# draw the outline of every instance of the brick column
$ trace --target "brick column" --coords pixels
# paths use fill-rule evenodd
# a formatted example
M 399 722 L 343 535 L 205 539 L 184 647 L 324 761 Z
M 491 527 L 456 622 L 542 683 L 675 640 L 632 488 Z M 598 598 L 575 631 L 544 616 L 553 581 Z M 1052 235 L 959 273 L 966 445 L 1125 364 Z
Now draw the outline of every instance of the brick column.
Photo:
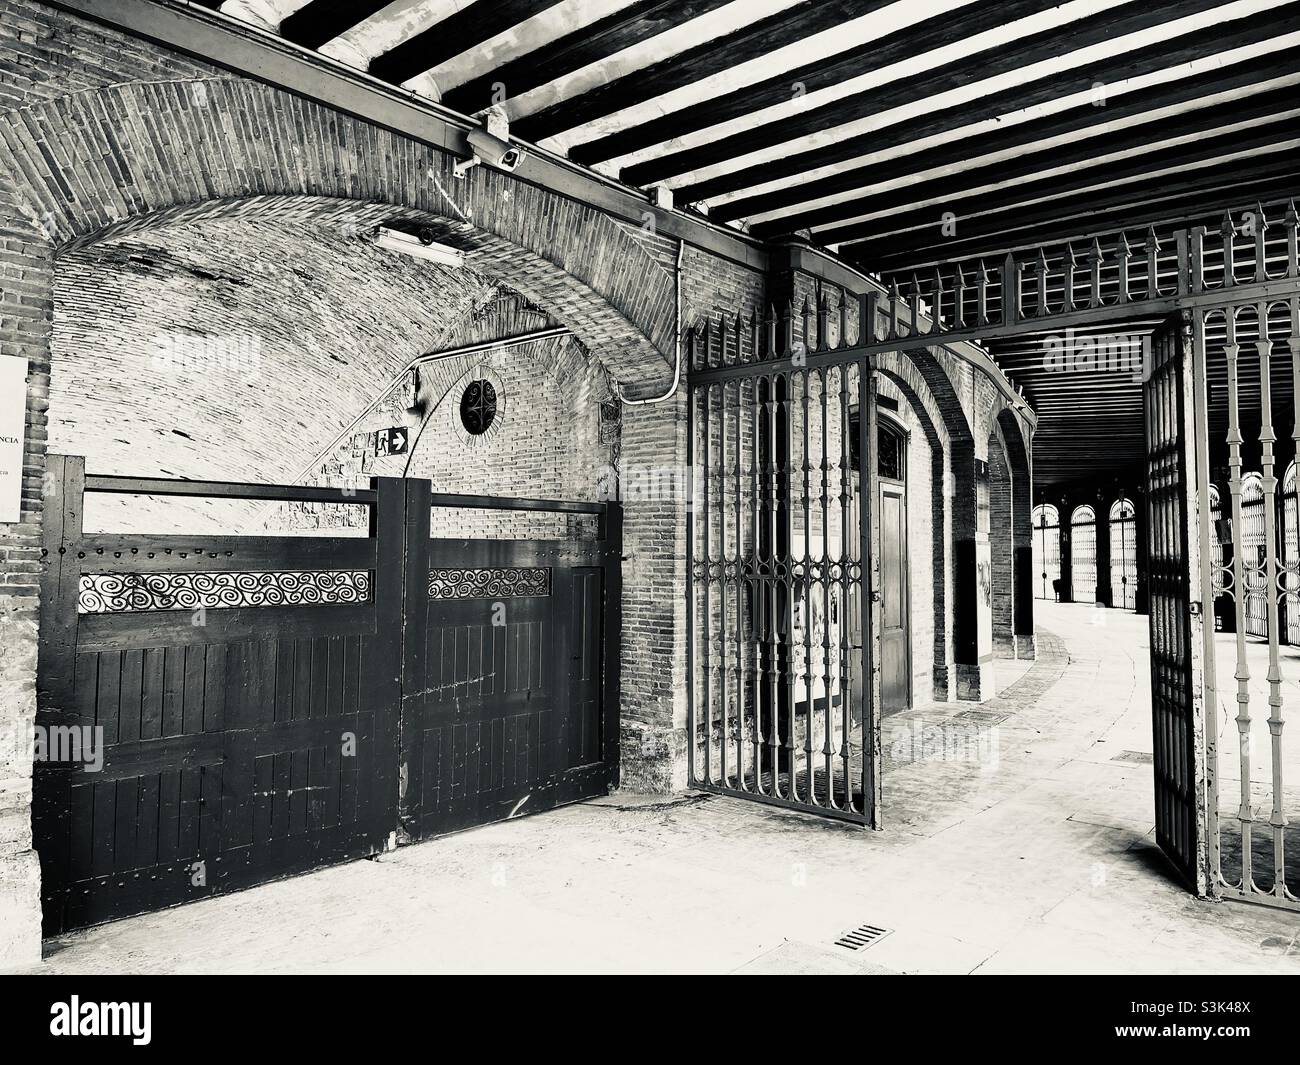
M 621 668 L 621 787 L 640 792 L 667 793 L 683 790 L 687 785 L 686 569 L 687 555 L 685 524 L 687 500 L 665 489 L 674 478 L 654 475 L 686 469 L 686 388 L 684 384 L 673 399 L 657 405 L 623 407 L 620 471 L 624 516 L 623 613 Z
M 52 301 L 53 260 L 50 242 L 31 230 L 31 224 L 15 204 L 0 201 L 0 214 L 7 232 L 0 239 L 0 354 L 28 359 L 27 392 L 21 522 L 0 525 L 0 969 L 37 964 L 41 956 L 41 926 L 39 865 L 31 837 L 32 739 L 35 718 L 41 522 L 50 364 L 49 347 Z

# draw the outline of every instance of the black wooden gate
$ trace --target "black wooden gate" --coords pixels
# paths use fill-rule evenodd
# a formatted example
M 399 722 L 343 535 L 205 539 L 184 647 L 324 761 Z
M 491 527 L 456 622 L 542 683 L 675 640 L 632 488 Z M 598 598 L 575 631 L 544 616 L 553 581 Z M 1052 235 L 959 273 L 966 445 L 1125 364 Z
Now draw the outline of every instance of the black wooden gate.
M 617 505 L 431 495 L 428 483 L 379 478 L 365 491 L 85 476 L 81 458 L 50 456 L 46 514 L 33 812 L 47 934 L 188 901 L 385 849 L 392 845 L 604 793 L 617 779 L 617 688 L 620 521 Z M 361 506 L 371 515 L 367 536 L 227 536 L 82 532 L 83 492 Z M 432 540 L 429 506 L 590 515 L 598 538 L 543 540 Z

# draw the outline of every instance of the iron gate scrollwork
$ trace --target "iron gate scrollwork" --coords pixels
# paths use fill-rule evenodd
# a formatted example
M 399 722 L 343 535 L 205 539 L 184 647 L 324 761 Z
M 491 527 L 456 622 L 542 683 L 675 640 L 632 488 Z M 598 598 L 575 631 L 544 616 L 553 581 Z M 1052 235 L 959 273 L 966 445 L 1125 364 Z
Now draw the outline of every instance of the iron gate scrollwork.
M 690 444 L 692 469 L 699 482 L 689 519 L 690 775 L 693 786 L 875 826 L 879 824 L 879 677 L 872 642 L 880 627 L 874 622 L 871 508 L 877 473 L 861 456 L 874 455 L 875 409 L 865 354 L 846 344 L 849 307 L 841 305 L 834 321 L 824 303 L 816 313 L 816 344 L 807 349 L 794 343 L 794 315 L 711 325 L 691 336 Z M 802 337 L 812 338 L 812 313 L 804 305 Z M 873 321 L 874 305 L 863 303 L 860 321 Z

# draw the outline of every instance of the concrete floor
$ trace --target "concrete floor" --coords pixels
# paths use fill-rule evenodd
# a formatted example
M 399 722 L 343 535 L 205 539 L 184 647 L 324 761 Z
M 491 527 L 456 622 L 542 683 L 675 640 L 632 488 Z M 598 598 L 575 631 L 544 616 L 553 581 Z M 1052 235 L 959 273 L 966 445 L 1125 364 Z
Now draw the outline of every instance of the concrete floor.
M 738 972 L 743 973 L 1300 972 L 1300 917 L 1250 906 L 1198 902 L 1174 881 L 1153 842 L 1146 618 L 1082 606 L 1039 602 L 1041 656 L 1035 664 L 1000 663 L 1003 694 L 988 703 L 922 706 L 886 721 L 885 831 L 877 833 L 721 797 L 646 798 L 624 794 L 407 848 L 389 855 L 49 941 L 45 972 Z M 832 945 L 841 932 L 867 922 L 892 932 L 859 954 Z

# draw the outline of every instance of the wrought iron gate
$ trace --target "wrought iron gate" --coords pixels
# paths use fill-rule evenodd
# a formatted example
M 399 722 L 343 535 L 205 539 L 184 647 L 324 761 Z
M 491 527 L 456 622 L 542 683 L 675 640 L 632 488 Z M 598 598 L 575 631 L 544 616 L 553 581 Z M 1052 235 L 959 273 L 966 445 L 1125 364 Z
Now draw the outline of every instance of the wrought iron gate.
M 689 768 L 692 786 L 875 826 L 879 826 L 879 693 L 877 539 L 872 502 L 877 499 L 875 402 L 871 376 L 861 349 L 847 347 L 848 308 L 841 306 L 835 323 L 824 305 L 816 316 L 816 344 L 809 350 L 793 342 L 793 318 L 737 321 L 691 336 L 690 463 L 698 482 L 688 520 L 690 689 Z M 811 316 L 805 307 L 802 337 L 813 337 Z M 862 305 L 860 321 L 873 321 L 874 305 Z
M 1205 773 L 1204 707 L 1202 693 L 1201 544 L 1189 529 L 1198 514 L 1197 472 L 1200 466 L 1188 320 L 1179 313 L 1156 332 L 1152 345 L 1152 365 L 1143 389 L 1148 474 L 1149 611 L 1156 836 L 1158 843 L 1195 891 L 1205 893 L 1205 841 L 1203 837 Z
M 618 505 L 430 495 L 428 482 L 381 478 L 362 491 L 85 476 L 83 460 L 50 455 L 46 514 L 33 816 L 47 934 L 184 902 L 378 851 L 397 843 L 604 793 L 616 780 L 620 527 Z M 359 507 L 369 512 L 368 536 L 260 536 L 83 532 L 83 493 Z M 476 541 L 430 538 L 430 506 L 559 513 L 595 523 L 591 538 Z
M 1199 308 L 1194 327 L 1200 385 L 1207 386 L 1210 396 L 1222 389 L 1224 411 L 1211 404 L 1206 415 L 1207 446 L 1227 453 L 1230 547 L 1211 556 L 1207 550 L 1204 581 L 1224 590 L 1235 614 L 1234 635 L 1205 633 L 1210 889 L 1220 896 L 1300 910 L 1300 844 L 1287 813 L 1300 797 L 1300 789 L 1285 782 L 1300 773 L 1294 754 L 1297 745 L 1285 743 L 1285 706 L 1298 678 L 1284 675 L 1280 647 L 1288 607 L 1300 597 L 1300 564 L 1289 551 L 1284 555 L 1276 453 L 1278 423 L 1289 414 L 1293 425 L 1289 450 L 1300 443 L 1300 292 L 1234 303 L 1226 291 L 1220 306 Z M 1288 276 L 1299 277 L 1294 220 L 1289 243 Z M 1258 444 L 1259 471 L 1243 473 L 1244 450 Z M 1199 530 L 1203 545 L 1216 543 L 1217 532 L 1206 519 Z M 1205 405 L 1207 387 L 1198 388 L 1198 399 Z

